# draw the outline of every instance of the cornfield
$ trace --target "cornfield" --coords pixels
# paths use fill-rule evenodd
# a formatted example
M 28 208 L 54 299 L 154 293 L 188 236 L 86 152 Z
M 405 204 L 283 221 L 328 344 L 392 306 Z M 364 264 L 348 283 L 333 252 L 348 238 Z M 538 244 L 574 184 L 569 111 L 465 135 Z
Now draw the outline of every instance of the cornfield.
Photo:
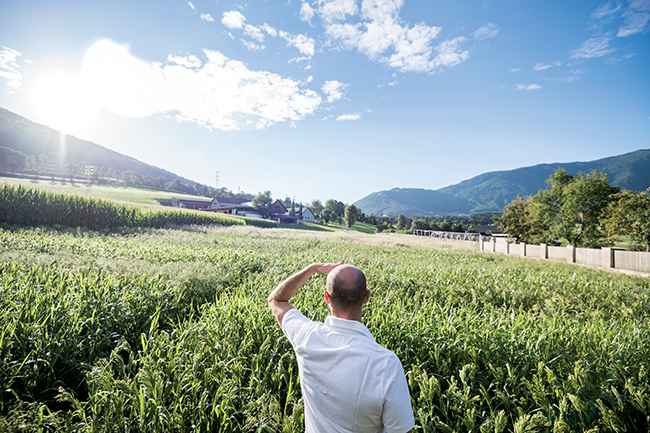
M 343 261 L 363 269 L 373 294 L 362 319 L 379 343 L 396 352 L 406 370 L 418 432 L 553 432 L 648 431 L 650 424 L 650 285 L 648 279 L 569 266 L 444 248 L 424 238 L 329 234 L 235 226 L 219 228 L 194 226 L 183 229 L 123 228 L 111 234 L 78 229 L 33 228 L 0 230 L 0 387 L 0 431 L 251 432 L 291 432 L 303 430 L 303 411 L 296 360 L 266 304 L 268 293 L 287 276 L 313 261 Z M 293 305 L 315 320 L 324 320 L 327 313 L 322 296 L 325 276 L 314 276 L 295 297 Z
M 109 229 L 120 227 L 150 227 L 157 228 L 182 225 L 208 225 L 212 224 L 225 225 L 246 224 L 243 220 L 208 214 L 202 215 L 194 212 L 174 211 L 145 211 L 133 206 L 122 205 L 110 201 L 88 198 L 76 195 L 59 194 L 22 186 L 1 185 L 0 190 L 0 223 L 19 226 L 41 226 L 82 227 L 94 230 Z

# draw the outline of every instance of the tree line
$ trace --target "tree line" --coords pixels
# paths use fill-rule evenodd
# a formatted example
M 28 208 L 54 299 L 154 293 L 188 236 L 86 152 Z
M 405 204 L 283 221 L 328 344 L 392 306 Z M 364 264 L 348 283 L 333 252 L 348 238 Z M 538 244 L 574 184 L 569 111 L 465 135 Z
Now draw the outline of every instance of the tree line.
M 650 207 L 649 190 L 641 192 L 622 190 L 610 184 L 605 173 L 594 169 L 588 174 L 581 173 L 571 176 L 565 169 L 559 169 L 547 179 L 548 187 L 533 196 L 523 197 L 519 196 L 508 205 L 501 216 L 494 219 L 497 225 L 506 233 L 518 241 L 533 244 L 566 244 L 578 247 L 593 248 L 618 245 L 626 246 L 631 249 L 650 251 Z

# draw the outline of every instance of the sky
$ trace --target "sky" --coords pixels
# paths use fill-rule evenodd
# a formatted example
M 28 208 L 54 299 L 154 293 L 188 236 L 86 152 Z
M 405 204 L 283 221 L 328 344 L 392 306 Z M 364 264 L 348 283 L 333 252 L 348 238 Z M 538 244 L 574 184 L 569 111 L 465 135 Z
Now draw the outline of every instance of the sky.
M 481 0 L 453 1 L 413 0 L 134 0 L 94 1 L 25 0 L 0 2 L 0 107 L 204 184 L 253 193 L 270 190 L 275 198 L 293 197 L 298 203 L 333 198 L 350 204 L 371 193 L 396 187 L 438 189 L 489 171 L 507 170 L 544 163 L 590 161 L 650 147 L 650 0 L 601 1 L 597 0 Z

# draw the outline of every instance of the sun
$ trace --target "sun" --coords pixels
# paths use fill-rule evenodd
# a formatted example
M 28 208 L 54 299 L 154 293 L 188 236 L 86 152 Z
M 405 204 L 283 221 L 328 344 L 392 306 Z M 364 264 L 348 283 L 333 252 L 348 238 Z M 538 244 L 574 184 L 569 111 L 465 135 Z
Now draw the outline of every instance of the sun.
M 42 76 L 35 81 L 30 91 L 30 100 L 39 120 L 50 127 L 70 135 L 79 135 L 90 131 L 95 125 L 99 119 L 101 114 L 100 108 L 94 103 L 91 97 L 91 91 L 85 83 L 83 78 L 79 75 L 72 75 L 62 71 L 54 71 L 46 75 Z

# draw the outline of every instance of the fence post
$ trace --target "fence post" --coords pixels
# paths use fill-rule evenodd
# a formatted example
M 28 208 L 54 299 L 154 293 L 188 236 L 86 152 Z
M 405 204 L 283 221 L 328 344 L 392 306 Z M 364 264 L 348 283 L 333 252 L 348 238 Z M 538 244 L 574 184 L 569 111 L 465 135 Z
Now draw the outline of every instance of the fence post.
M 509 255 L 510 253 L 510 242 L 507 242 L 506 240 L 506 255 Z
M 544 243 L 542 244 L 540 244 L 540 246 L 542 250 L 542 257 L 540 258 L 547 259 L 548 259 L 548 245 Z
M 606 268 L 613 268 L 615 267 L 614 258 L 614 249 L 612 248 L 602 248 L 602 266 Z
M 522 257 L 526 257 L 527 255 L 526 247 L 526 243 L 524 242 L 525 243 L 521 243 L 522 247 Z
M 567 263 L 575 263 L 575 246 L 571 245 L 568 245 L 567 248 Z

